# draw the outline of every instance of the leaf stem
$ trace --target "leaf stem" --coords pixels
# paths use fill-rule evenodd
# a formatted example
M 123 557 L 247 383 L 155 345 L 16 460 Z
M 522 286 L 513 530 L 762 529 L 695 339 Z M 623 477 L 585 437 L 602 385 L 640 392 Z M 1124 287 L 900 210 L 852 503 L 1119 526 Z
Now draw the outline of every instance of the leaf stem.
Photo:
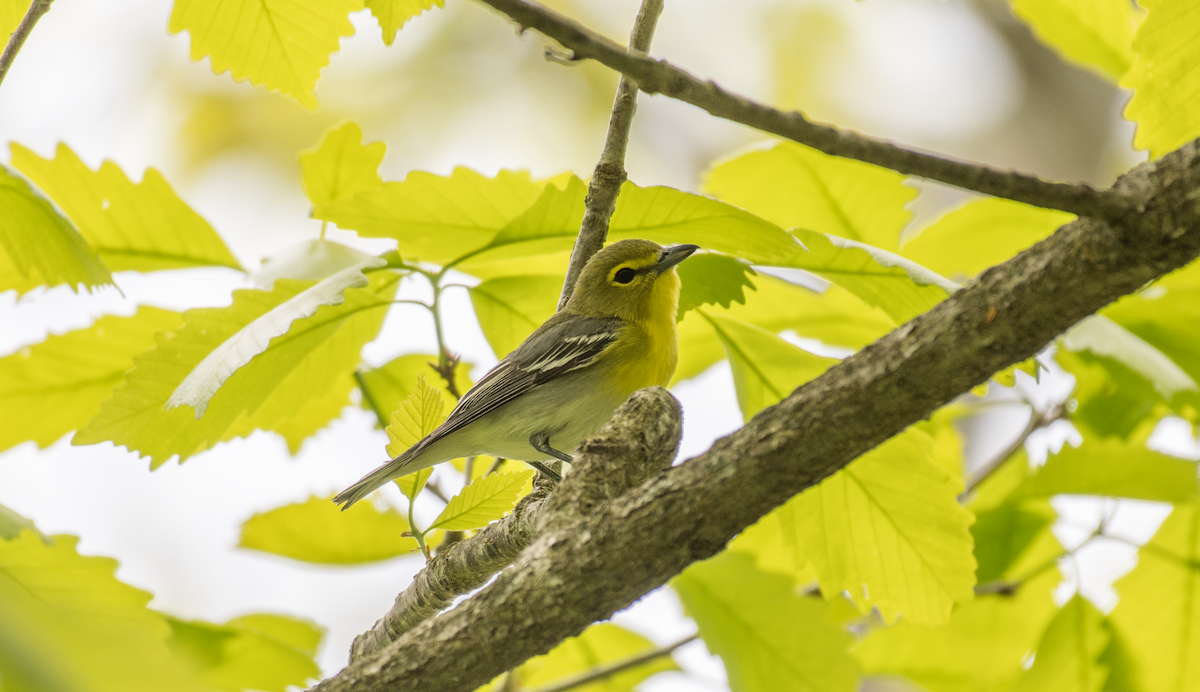
M 1067 411 L 1065 403 L 1058 403 L 1040 412 L 1033 410 L 1029 421 L 1024 430 L 1003 450 L 969 477 L 965 485 L 965 489 L 959 496 L 960 501 L 966 498 L 970 493 L 999 469 L 1013 454 L 1022 449 L 1030 436 L 1035 432 L 1067 416 Z
M 694 633 L 665 646 L 619 661 L 604 665 L 596 666 L 580 674 L 557 683 L 534 689 L 532 692 L 564 692 L 596 681 L 605 679 L 619 673 L 669 655 L 679 648 L 699 638 L 699 633 Z
M 19 25 L 9 38 L 8 42 L 0 56 L 0 83 L 2 83 L 14 60 L 36 24 L 49 10 L 53 0 L 33 0 L 30 6 Z
M 412 497 L 408 497 L 408 510 L 407 514 L 410 532 L 417 543 L 420 550 L 424 556 L 427 562 L 431 559 L 430 551 L 425 541 L 425 532 L 419 529 L 415 521 L 414 508 L 415 510 L 415 495 Z

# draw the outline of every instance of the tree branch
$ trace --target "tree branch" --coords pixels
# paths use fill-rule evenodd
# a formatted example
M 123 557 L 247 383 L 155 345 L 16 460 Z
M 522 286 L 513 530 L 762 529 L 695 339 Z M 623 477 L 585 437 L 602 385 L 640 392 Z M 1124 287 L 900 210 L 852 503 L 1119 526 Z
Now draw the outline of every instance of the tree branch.
M 674 466 L 567 526 L 547 527 L 510 567 L 472 598 L 439 617 L 425 620 L 373 657 L 356 662 L 315 688 L 327 692 L 379 690 L 469 691 L 629 605 L 690 565 L 719 552 L 730 539 L 767 513 L 1004 368 L 1033 356 L 1075 322 L 1200 256 L 1200 216 L 1194 196 L 1200 185 L 1200 156 L 1194 142 L 1160 160 L 1140 165 L 1117 181 L 1120 189 L 1148 200 L 1145 213 L 1118 227 L 1082 217 L 1004 264 L 985 271 L 973 284 L 843 361 L 754 418 L 700 456 Z
M 606 240 L 609 224 L 621 186 L 627 178 L 624 163 L 632 121 L 636 111 L 638 88 L 631 78 L 621 75 L 610 117 L 605 143 L 591 180 L 585 203 L 585 212 L 572 254 L 557 310 L 563 309 L 572 294 L 579 275 L 589 259 L 602 248 Z M 643 0 L 631 32 L 629 51 L 643 57 L 648 53 L 657 22 L 663 8 L 663 0 Z
M 799 112 L 781 111 L 729 92 L 711 81 L 704 81 L 667 62 L 629 53 L 624 47 L 543 6 L 526 0 L 479 0 L 528 28 L 533 28 L 571 50 L 576 59 L 593 59 L 635 80 L 644 92 L 662 94 L 701 108 L 711 114 L 804 144 L 828 154 L 864 161 L 906 174 L 933 180 L 969 190 L 1109 221 L 1122 221 L 1140 212 L 1142 199 L 1125 191 L 1110 189 L 1099 190 L 1087 184 L 1053 182 L 1013 171 L 1004 171 L 911 150 L 889 142 L 811 122 Z
M 17 54 L 41 17 L 48 12 L 53 0 L 33 0 L 29 8 L 19 25 L 9 38 L 6 46 L 0 56 L 0 83 L 1 85 Z

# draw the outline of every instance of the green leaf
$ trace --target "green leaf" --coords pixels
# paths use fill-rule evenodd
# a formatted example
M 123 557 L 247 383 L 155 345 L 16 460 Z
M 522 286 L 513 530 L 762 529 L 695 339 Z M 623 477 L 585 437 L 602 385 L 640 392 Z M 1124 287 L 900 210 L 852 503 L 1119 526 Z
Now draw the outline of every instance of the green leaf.
M 1058 348 L 1053 357 L 1064 370 L 1075 378 L 1075 388 L 1072 394 L 1076 409 L 1071 414 L 1071 423 L 1087 436 L 1100 437 L 1115 436 L 1127 440 L 1136 435 L 1138 441 L 1148 438 L 1149 431 L 1162 416 L 1170 411 L 1168 403 L 1146 379 L 1117 360 L 1095 355 L 1088 351 L 1072 352 L 1065 348 Z
M 835 359 L 816 356 L 759 327 L 698 311 L 710 324 L 724 346 L 731 365 L 736 392 L 744 420 L 748 421 L 761 410 L 780 401 L 802 384 L 816 377 L 839 361 Z
M 518 346 L 538 327 L 555 313 L 564 280 L 562 276 L 511 276 L 487 280 L 470 290 L 470 297 L 481 328 L 497 358 L 503 358 Z
M 29 530 L 40 536 L 42 536 L 32 521 L 0 503 L 0 540 L 10 540 L 16 538 L 24 531 Z
M 360 363 L 362 347 L 377 336 L 400 278 L 392 272 L 378 271 L 366 289 L 347 289 L 343 305 L 321 307 L 312 317 L 294 322 L 286 335 L 272 340 L 270 347 L 232 375 L 214 395 L 203 419 L 197 421 L 187 408 L 163 409 L 170 395 L 207 355 L 251 322 L 314 285 L 310 282 L 279 280 L 272 291 L 244 290 L 234 292 L 232 305 L 222 308 L 195 309 L 185 312 L 183 327 L 156 334 L 156 348 L 134 358 L 134 367 L 99 412 L 71 441 L 74 445 L 111 441 L 150 457 L 155 468 L 177 454 L 182 461 L 227 438 L 232 430 L 275 429 L 304 414 L 308 404 L 345 385 L 345 379 Z
M 978 514 L 971 530 L 974 547 L 974 555 L 978 564 L 976 571 L 976 582 L 984 583 L 1004 578 L 1010 571 L 1012 567 L 1036 542 L 1041 535 L 1048 529 L 1058 515 L 1048 502 L 1029 501 L 1017 504 L 1005 504 Z
M 948 620 L 952 604 L 972 599 L 976 568 L 969 529 L 973 516 L 956 501 L 961 487 L 951 475 L 928 459 L 933 440 L 921 430 L 911 429 L 866 454 L 796 499 L 796 515 L 806 554 L 816 569 L 823 594 L 830 599 L 846 591 L 865 613 L 874 605 L 886 622 L 893 622 L 901 614 L 912 624 L 941 624 Z
M 1133 3 L 1123 0 L 1011 0 L 1014 14 L 1030 27 L 1039 39 L 1069 61 L 1089 68 L 1114 82 L 1118 81 L 1128 70 L 1135 58 L 1131 45 L 1140 15 Z
M 390 425 L 385 429 L 390 440 L 386 450 L 389 457 L 395 458 L 427 436 L 445 421 L 447 415 L 444 411 L 444 401 L 437 391 L 427 383 L 423 375 L 417 375 L 415 389 L 400 406 L 392 413 Z
M 772 264 L 779 266 L 807 270 L 828 280 L 852 293 L 869 305 L 880 309 L 899 325 L 928 310 L 958 289 L 958 285 L 898 255 L 848 239 L 797 229 L 792 232 L 808 247 L 808 252 L 796 252 L 790 259 Z
M 517 473 L 497 473 L 475 480 L 458 494 L 454 496 L 430 526 L 430 530 L 438 528 L 450 531 L 460 531 L 480 528 L 495 520 L 502 518 L 515 504 L 525 486 L 532 478 L 535 472 L 531 470 Z
M 267 350 L 272 340 L 288 333 L 294 322 L 311 317 L 323 306 L 338 306 L 345 302 L 347 289 L 365 287 L 370 283 L 363 270 L 382 267 L 387 262 L 380 257 L 367 261 L 341 271 L 286 300 L 255 319 L 216 347 L 187 375 L 167 400 L 167 409 L 186 405 L 194 408 L 196 420 L 202 417 L 211 399 L 225 381 L 235 372 L 246 365 L 256 356 Z
M 797 586 L 807 586 L 816 582 L 817 576 L 805 553 L 796 512 L 796 497 L 762 517 L 728 544 L 728 550 L 745 553 L 753 556 L 759 569 L 788 576 Z
M 1032 667 L 1017 681 L 1014 692 L 1100 692 L 1107 677 L 1107 669 L 1099 663 L 1099 657 L 1108 644 L 1109 637 L 1104 624 L 1104 616 L 1088 601 L 1077 595 L 1067 602 L 1050 622 L 1038 646 Z
M 411 528 L 402 513 L 392 509 L 381 510 L 369 502 L 357 503 L 344 512 L 326 498 L 314 496 L 304 502 L 290 504 L 254 515 L 242 525 L 239 546 L 310 563 L 334 565 L 353 565 L 374 562 L 408 555 L 417 548 L 416 540 L 402 535 Z
M 89 288 L 113 284 L 112 276 L 95 251 L 73 227 L 43 198 L 33 192 L 25 182 L 11 173 L 7 167 L 0 165 L 0 292 L 15 289 L 20 295 L 40 286 L 67 284 L 75 291 L 80 283 Z
M 597 667 L 620 662 L 657 649 L 653 642 L 634 632 L 609 622 L 600 622 L 592 625 L 579 636 L 567 639 L 545 655 L 533 658 L 515 671 L 516 678 L 522 689 L 539 689 L 550 684 L 563 682 Z M 572 688 L 575 692 L 632 692 L 637 685 L 657 673 L 679 669 L 671 657 L 665 655 L 592 683 Z
M 343 270 L 362 263 L 373 261 L 375 256 L 332 241 L 313 239 L 290 246 L 265 261 L 262 266 L 252 277 L 256 286 L 269 290 L 277 279 L 284 278 L 311 281 L 319 281 Z
M 436 355 L 410 354 L 397 357 L 383 366 L 359 371 L 357 375 L 363 395 L 363 407 L 374 411 L 380 420 L 389 421 L 392 412 L 397 410 L 415 389 L 414 384 L 419 376 L 423 376 L 427 382 L 431 382 L 442 398 L 445 408 L 452 409 L 458 401 L 447 389 L 444 381 L 432 367 L 439 360 Z M 460 393 L 468 391 L 472 384 L 469 375 L 471 365 L 460 361 L 455 371 L 455 380 Z
M 191 35 L 191 59 L 197 62 L 209 56 L 214 75 L 229 71 L 237 83 L 246 80 L 291 97 L 310 110 L 316 110 L 318 103 L 313 91 L 321 71 L 329 62 L 329 56 L 338 49 L 340 37 L 354 34 L 354 29 L 348 18 L 349 13 L 362 9 L 362 0 L 237 0 L 215 3 L 204 0 L 175 0 L 169 23 L 169 30 L 172 34 L 187 30 Z
M 386 151 L 386 146 L 382 141 L 363 146 L 361 129 L 356 122 L 348 122 L 327 133 L 319 148 L 299 156 L 305 193 L 315 207 L 332 201 L 351 198 L 357 194 L 379 189 L 383 182 L 377 171 Z
M 433 472 L 433 468 L 429 467 L 393 480 L 399 487 L 410 503 L 414 502 L 418 494 L 422 491 Z
M 681 320 L 686 312 L 703 305 L 719 305 L 727 309 L 735 302 L 745 304 L 746 300 L 744 289 L 756 290 L 750 277 L 757 275 L 749 265 L 732 257 L 715 254 L 705 253 L 693 256 L 678 266 L 677 270 L 682 283 L 680 292 L 677 319 Z
M 817 599 L 797 596 L 791 581 L 785 577 L 758 570 L 749 555 L 728 551 L 706 561 L 694 564 L 671 582 L 687 612 L 696 622 L 706 646 L 724 662 L 733 692 L 775 692 L 779 690 L 808 690 L 826 692 L 858 690 L 859 671 L 847 652 L 852 640 L 850 635 L 830 622 L 829 605 Z
M 94 692 L 160 692 L 164 690 L 190 691 L 203 689 L 188 668 L 167 648 L 166 641 L 170 631 L 162 616 L 146 608 L 150 594 L 122 583 L 115 578 L 116 561 L 108 558 L 80 556 L 76 550 L 77 538 L 58 534 L 48 544 L 30 530 L 14 539 L 0 542 L 0 607 L 5 613 L 5 621 L 25 622 L 24 640 L 49 656 L 54 671 L 74 688 Z M 0 647 L 0 663 L 6 658 L 5 647 Z M 4 680 L 7 690 L 11 681 L 6 672 Z
M 90 327 L 59 336 L 53 335 L 42 342 L 0 359 L 0 419 L 6 422 L 0 429 L 0 451 L 29 440 L 45 448 L 66 434 L 83 426 L 97 413 L 133 364 L 134 356 L 154 347 L 154 333 L 177 327 L 183 322 L 180 313 L 142 306 L 133 317 L 108 316 L 100 318 Z
M 913 216 L 904 207 L 918 196 L 917 188 L 904 185 L 905 177 L 890 170 L 848 159 L 827 155 L 796 143 L 782 142 L 769 148 L 749 152 L 719 164 L 708 173 L 703 191 L 750 211 L 783 228 L 801 228 L 858 241 L 890 251 L 898 250 L 901 231 Z
M 1101 440 L 1085 439 L 1081 447 L 1064 446 L 1059 453 L 1051 455 L 1043 466 L 1037 469 L 1013 493 L 1011 501 L 1062 494 L 1092 495 L 1177 503 L 1190 501 L 1196 498 L 1199 490 L 1196 463 L 1157 452 L 1138 444 L 1131 444 L 1117 440 Z
M 906 241 L 901 251 L 902 255 L 943 276 L 969 278 L 994 265 L 999 264 L 1050 235 L 1058 228 L 1074 220 L 1074 214 L 1036 207 L 1000 198 L 984 198 L 972 201 L 946 214 L 922 230 L 919 235 Z
M 1163 398 L 1169 400 L 1179 392 L 1200 390 L 1191 374 L 1179 366 L 1171 357 L 1159 350 L 1153 342 L 1149 342 L 1125 327 L 1103 315 L 1094 315 L 1078 323 L 1064 334 L 1061 341 L 1064 347 L 1072 351 L 1088 350 L 1096 355 L 1113 359 L 1129 368 L 1148 381 Z M 1172 313 L 1168 319 L 1173 322 L 1185 316 Z M 1149 319 L 1160 320 L 1167 317 L 1158 312 Z
M 19 0 L 0 0 L 0 37 L 9 37 L 17 28 L 29 7 L 30 3 Z
M 382 30 L 384 43 L 389 46 L 393 43 L 397 31 L 401 29 L 408 20 L 434 7 L 444 7 L 444 0 L 366 0 L 365 5 L 377 19 Z
M 1136 665 L 1128 672 L 1139 690 L 1179 691 L 1196 689 L 1200 681 L 1200 600 L 1195 597 L 1200 590 L 1200 512 L 1194 504 L 1176 506 L 1149 542 L 1139 550 L 1137 567 L 1114 584 L 1120 600 L 1110 616 L 1116 631 L 1130 658 Z
M 793 329 L 800 337 L 816 339 L 833 346 L 859 348 L 892 330 L 895 324 L 878 309 L 869 306 L 837 286 L 830 286 L 823 294 L 765 274 L 756 276 L 757 291 L 747 296 L 746 305 L 731 304 L 726 311 L 713 305 L 702 310 L 707 315 L 727 317 L 760 327 L 772 333 Z M 696 309 L 686 314 L 677 327 L 679 338 L 679 360 L 675 375 L 675 383 L 696 376 L 727 356 L 724 347 L 708 320 Z
M 313 659 L 323 633 L 322 629 L 312 623 L 284 616 L 267 614 L 253 614 L 233 619 L 223 625 L 167 617 L 173 633 L 168 644 L 182 657 L 190 660 L 209 686 L 227 692 L 240 692 L 249 689 L 271 692 L 283 692 L 292 686 L 303 686 L 310 680 L 320 678 L 320 669 Z
M 1132 45 L 1137 57 L 1133 65 L 1120 81 L 1122 86 L 1134 92 L 1125 109 L 1125 118 L 1138 123 L 1133 145 L 1140 149 L 1149 150 L 1152 158 L 1157 158 L 1196 138 L 1200 133 L 1200 120 L 1194 107 L 1194 95 L 1200 87 L 1200 46 L 1195 40 L 1200 22 L 1193 5 L 1185 0 L 1141 0 L 1139 4 L 1148 12 L 1134 36 Z
M 97 171 L 90 170 L 68 146 L 59 143 L 54 159 L 43 159 L 27 148 L 14 143 L 12 147 L 12 163 L 43 190 L 71 218 L 84 238 L 93 246 L 111 270 L 148 271 L 213 266 L 243 269 L 210 225 L 178 197 L 160 173 L 153 168 L 146 169 L 141 182 L 134 184 L 115 163 L 105 160 Z

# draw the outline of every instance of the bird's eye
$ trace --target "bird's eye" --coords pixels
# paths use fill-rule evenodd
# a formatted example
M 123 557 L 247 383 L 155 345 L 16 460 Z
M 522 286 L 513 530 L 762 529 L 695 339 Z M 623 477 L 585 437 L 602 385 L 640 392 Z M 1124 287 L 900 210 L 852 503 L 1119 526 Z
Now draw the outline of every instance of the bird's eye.
M 624 284 L 629 284 L 634 278 L 636 273 L 632 268 L 624 267 L 615 272 L 614 279 L 617 283 Z

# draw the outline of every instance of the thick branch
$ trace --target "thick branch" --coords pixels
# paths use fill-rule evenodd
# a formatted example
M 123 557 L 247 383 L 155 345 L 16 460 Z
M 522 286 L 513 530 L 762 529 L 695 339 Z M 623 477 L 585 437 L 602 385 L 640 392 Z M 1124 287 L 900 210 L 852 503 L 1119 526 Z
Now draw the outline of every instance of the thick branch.
M 606 240 L 610 220 L 622 185 L 627 177 L 624 163 L 632 121 L 636 111 L 638 88 L 632 79 L 621 75 L 611 113 L 604 147 L 590 182 L 585 205 L 585 212 L 572 254 L 558 306 L 560 311 L 569 300 L 579 275 L 589 259 L 602 248 Z M 629 50 L 640 57 L 648 53 L 657 22 L 663 8 L 663 0 L 643 0 L 631 32 Z
M 48 12 L 53 0 L 33 0 L 30 6 L 19 25 L 9 38 L 6 46 L 0 56 L 0 82 L 1 84 L 15 59 L 17 54 L 41 17 Z
M 1132 225 L 1117 227 L 1081 218 L 1009 261 L 984 272 L 976 282 L 842 362 L 755 417 L 744 428 L 716 442 L 708 452 L 669 469 L 576 522 L 541 534 L 493 583 L 451 611 L 421 623 L 375 657 L 354 664 L 316 688 L 328 692 L 377 690 L 468 691 L 630 604 L 695 562 L 717 553 L 734 536 L 768 512 L 1009 365 L 1033 356 L 1067 328 L 1110 302 L 1200 256 L 1200 224 L 1193 192 L 1200 188 L 1200 157 L 1193 143 L 1159 161 L 1140 165 L 1118 182 L 1122 190 L 1146 195 L 1148 209 Z
M 896 171 L 1003 198 L 1115 222 L 1137 213 L 1141 205 L 1140 197 L 1111 189 L 1099 190 L 1087 184 L 1053 182 L 1012 171 L 1004 171 L 914 151 L 889 142 L 811 122 L 800 113 L 781 111 L 732 93 L 709 81 L 702 80 L 667 62 L 627 53 L 624 47 L 543 6 L 526 0 L 479 0 L 527 27 L 539 31 L 572 51 L 576 59 L 593 59 L 635 80 L 644 92 L 661 94 L 692 104 L 715 116 L 734 121 L 807 145 L 823 152 L 879 165 Z

